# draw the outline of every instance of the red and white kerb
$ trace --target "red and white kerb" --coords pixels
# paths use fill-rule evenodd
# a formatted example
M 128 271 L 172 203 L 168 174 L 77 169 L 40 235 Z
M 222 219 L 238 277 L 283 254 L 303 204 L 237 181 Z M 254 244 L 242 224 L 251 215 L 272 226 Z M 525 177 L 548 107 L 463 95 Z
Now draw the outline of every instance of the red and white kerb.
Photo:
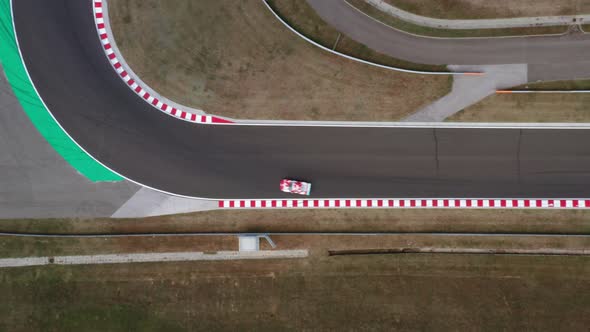
M 162 102 L 158 96 L 153 95 L 148 92 L 129 75 L 128 71 L 124 68 L 122 63 L 118 59 L 120 58 L 113 49 L 111 43 L 105 24 L 105 20 L 103 15 L 103 0 L 94 0 L 94 7 L 93 5 L 95 23 L 98 31 L 99 37 L 105 53 L 114 69 L 123 81 L 139 96 L 154 107 L 163 112 L 172 116 L 191 122 L 205 124 L 223 124 L 232 123 L 232 121 L 209 115 L 202 115 L 188 112 L 171 106 L 166 103 Z
M 590 200 L 574 199 L 269 199 L 265 200 L 247 199 L 232 199 L 228 200 L 219 200 L 218 207 L 224 209 L 261 209 L 284 208 L 438 208 L 485 209 L 585 209 L 590 208 Z

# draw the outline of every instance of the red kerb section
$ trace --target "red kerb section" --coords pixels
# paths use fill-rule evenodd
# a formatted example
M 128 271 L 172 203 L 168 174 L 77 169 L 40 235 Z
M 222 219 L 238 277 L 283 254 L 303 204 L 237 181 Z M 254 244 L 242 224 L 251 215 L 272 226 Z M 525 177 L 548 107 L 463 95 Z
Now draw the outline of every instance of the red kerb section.
M 230 124 L 228 123 L 234 123 L 234 122 L 224 119 L 216 117 L 212 117 L 212 123 L 216 123 L 221 124 L 226 123 Z

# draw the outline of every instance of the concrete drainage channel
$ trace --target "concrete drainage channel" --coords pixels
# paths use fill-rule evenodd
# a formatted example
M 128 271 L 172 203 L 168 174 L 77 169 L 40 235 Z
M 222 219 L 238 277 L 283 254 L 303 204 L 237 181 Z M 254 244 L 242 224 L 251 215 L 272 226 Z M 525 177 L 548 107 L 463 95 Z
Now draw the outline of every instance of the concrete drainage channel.
M 86 265 L 109 264 L 138 263 L 163 262 L 200 261 L 213 261 L 265 259 L 273 259 L 304 258 L 308 256 L 308 250 L 275 250 L 271 251 L 254 251 L 250 252 L 228 251 L 219 251 L 214 253 L 198 252 L 177 252 L 155 253 L 139 253 L 117 254 L 93 255 L 63 256 L 6 258 L 0 260 L 0 268 L 15 267 L 41 266 L 48 265 Z

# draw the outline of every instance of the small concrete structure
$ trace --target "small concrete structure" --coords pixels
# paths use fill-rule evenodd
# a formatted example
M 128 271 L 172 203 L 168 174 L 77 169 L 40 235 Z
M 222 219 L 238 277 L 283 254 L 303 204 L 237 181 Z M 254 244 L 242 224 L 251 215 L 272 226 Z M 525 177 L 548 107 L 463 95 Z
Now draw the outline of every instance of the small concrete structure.
M 238 235 L 239 245 L 239 252 L 252 252 L 260 250 L 260 238 L 263 238 L 267 240 L 272 249 L 276 249 L 276 244 L 272 240 L 269 235 L 264 233 L 261 234 L 255 233 L 251 234 L 242 234 Z
M 258 251 L 260 250 L 260 246 L 259 235 L 240 235 L 239 237 L 238 235 L 239 243 L 239 252 L 247 252 Z

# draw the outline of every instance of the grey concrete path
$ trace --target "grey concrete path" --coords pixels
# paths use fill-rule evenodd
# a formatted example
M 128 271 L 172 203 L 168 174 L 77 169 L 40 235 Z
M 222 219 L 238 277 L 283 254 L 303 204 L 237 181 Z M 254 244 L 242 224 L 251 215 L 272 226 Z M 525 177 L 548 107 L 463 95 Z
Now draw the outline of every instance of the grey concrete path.
M 159 262 L 200 261 L 231 260 L 258 259 L 274 259 L 297 258 L 304 258 L 308 256 L 308 250 L 303 249 L 301 250 L 270 250 L 246 252 L 247 251 L 219 251 L 215 253 L 193 252 L 140 253 L 118 254 L 92 255 L 68 256 L 5 258 L 0 260 L 0 268 L 52 265 L 83 265 L 106 264 L 135 263 Z
M 382 0 L 363 0 L 366 2 L 381 11 L 398 19 L 414 24 L 427 27 L 445 29 L 484 29 L 507 28 L 533 27 L 550 26 L 566 26 L 574 24 L 583 24 L 590 20 L 590 15 L 574 15 L 552 16 L 530 17 L 509 18 L 487 19 L 440 19 L 418 15 L 405 11 L 390 4 Z
M 38 132 L 30 121 L 15 97 L 2 69 L 0 67 L 0 219 L 13 218 L 93 217 L 108 217 L 115 211 L 138 190 L 138 186 L 125 181 L 116 183 L 92 183 L 78 173 L 59 155 L 51 147 Z
M 137 218 L 164 215 L 184 213 L 203 211 L 217 209 L 218 205 L 217 201 L 201 199 L 192 199 L 168 195 L 148 188 L 142 188 L 115 212 L 112 216 L 114 218 Z
M 408 122 L 433 122 L 442 121 L 457 112 L 469 106 L 494 93 L 499 89 L 504 89 L 523 84 L 528 81 L 527 68 L 527 64 L 516 64 L 512 65 L 496 65 L 474 66 L 448 66 L 453 70 L 477 70 L 487 73 L 481 76 L 460 76 L 454 77 L 452 91 L 448 94 L 431 104 L 402 120 Z

